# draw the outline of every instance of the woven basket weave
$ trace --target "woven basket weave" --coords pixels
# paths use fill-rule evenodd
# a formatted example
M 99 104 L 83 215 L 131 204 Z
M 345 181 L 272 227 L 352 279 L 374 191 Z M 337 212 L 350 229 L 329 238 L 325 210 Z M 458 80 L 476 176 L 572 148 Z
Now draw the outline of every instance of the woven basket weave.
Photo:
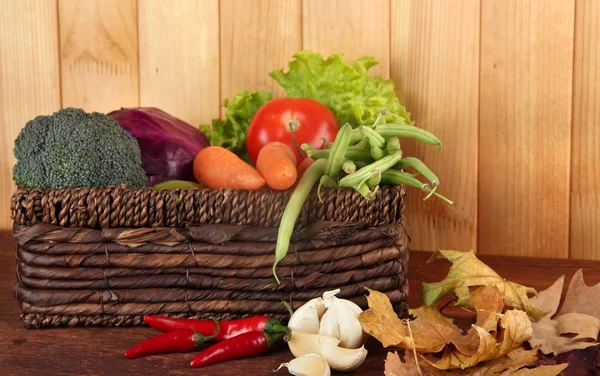
M 14 291 L 21 308 L 21 317 L 26 327 L 36 328 L 64 326 L 126 326 L 143 324 L 143 315 L 156 314 L 180 317 L 231 319 L 263 314 L 284 319 L 287 311 L 280 301 L 290 301 L 295 308 L 328 290 L 341 288 L 340 296 L 365 307 L 364 286 L 386 293 L 400 314 L 406 313 L 408 241 L 403 220 L 404 188 L 399 186 L 382 186 L 375 200 L 366 201 L 356 191 L 344 189 L 324 190 L 321 204 L 313 191 L 304 205 L 295 228 L 288 256 L 281 261 L 277 270 L 282 284 L 276 284 L 272 274 L 278 224 L 291 193 L 267 190 L 256 192 L 225 190 L 169 190 L 136 189 L 121 186 L 99 189 L 69 189 L 45 191 L 19 188 L 12 198 L 13 233 L 17 251 L 17 281 Z

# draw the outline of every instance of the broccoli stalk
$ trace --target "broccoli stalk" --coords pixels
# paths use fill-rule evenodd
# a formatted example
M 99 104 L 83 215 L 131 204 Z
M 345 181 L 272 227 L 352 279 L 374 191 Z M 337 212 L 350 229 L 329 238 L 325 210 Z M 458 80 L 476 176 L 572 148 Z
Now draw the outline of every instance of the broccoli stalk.
M 16 183 L 30 188 L 55 189 L 70 187 L 103 187 L 123 184 L 138 188 L 147 187 L 147 177 L 141 166 L 141 155 L 137 141 L 112 118 L 102 113 L 87 113 L 81 109 L 67 108 L 59 111 L 50 116 L 39 116 L 27 123 L 15 141 L 14 154 L 18 161 L 13 170 L 13 178 Z

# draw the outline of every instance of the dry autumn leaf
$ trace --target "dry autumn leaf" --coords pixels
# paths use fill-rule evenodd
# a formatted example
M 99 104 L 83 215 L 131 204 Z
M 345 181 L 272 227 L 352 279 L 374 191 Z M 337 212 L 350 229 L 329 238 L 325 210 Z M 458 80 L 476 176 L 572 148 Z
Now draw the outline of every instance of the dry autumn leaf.
M 577 334 L 573 339 L 577 340 L 584 339 L 595 341 L 598 337 L 600 330 L 600 320 L 592 316 L 579 313 L 567 313 L 557 317 L 556 319 L 558 326 L 558 332 L 561 334 Z
M 530 300 L 542 310 L 549 313 L 541 321 L 532 323 L 533 334 L 529 342 L 532 347 L 541 346 L 541 351 L 545 354 L 558 354 L 577 349 L 582 349 L 596 344 L 595 340 L 589 341 L 562 336 L 558 321 L 552 318 L 557 311 L 559 305 L 564 283 L 564 276 L 562 276 L 551 286 L 547 289 L 541 292 Z M 577 317 L 580 323 L 569 321 L 569 316 L 563 318 L 563 331 L 566 330 L 571 333 L 579 334 L 577 327 L 578 325 L 585 329 L 584 337 L 590 336 L 588 323 L 593 326 L 596 318 L 586 315 L 582 315 Z M 596 338 L 598 334 L 596 330 Z
M 420 309 L 411 311 L 412 315 L 418 315 L 415 320 L 407 321 L 399 320 L 387 296 L 377 291 L 369 290 L 368 301 L 369 309 L 360 314 L 359 319 L 365 332 L 376 338 L 384 347 L 395 346 L 406 349 L 412 349 L 424 353 L 435 353 L 444 349 L 447 344 L 451 344 L 462 354 L 471 355 L 477 352 L 479 345 L 479 338 L 475 335 L 463 335 L 461 329 L 440 314 L 436 307 L 421 307 Z M 408 324 L 412 332 L 412 337 L 409 331 Z
M 476 353 L 472 355 L 466 355 L 461 353 L 450 347 L 446 347 L 441 359 L 431 364 L 435 367 L 441 369 L 454 369 L 458 368 L 463 369 L 477 365 L 478 363 L 503 357 L 514 350 L 520 347 L 523 343 L 531 338 L 532 333 L 531 322 L 524 311 L 514 309 L 506 311 L 501 317 L 500 322 L 501 329 L 498 338 L 479 326 L 473 325 L 473 327 L 479 336 L 479 346 Z
M 504 308 L 503 296 L 497 288 L 493 287 L 482 286 L 471 292 L 471 301 L 477 313 L 477 319 L 475 325 L 484 329 L 488 332 L 495 333 L 497 329 L 499 317 L 498 314 L 502 312 Z
M 594 286 L 587 286 L 584 281 L 582 270 L 580 268 L 574 275 L 570 283 L 563 303 L 558 315 L 562 315 L 568 313 L 578 313 L 592 316 L 600 320 L 600 283 Z
M 567 367 L 567 364 L 563 364 L 547 366 L 537 366 L 537 349 L 529 350 L 525 350 L 520 348 L 513 351 L 506 356 L 465 370 L 444 371 L 430 367 L 428 364 L 420 364 L 420 373 L 415 359 L 410 352 L 405 353 L 405 362 L 402 361 L 397 353 L 388 352 L 386 360 L 384 372 L 385 376 L 418 376 L 422 375 L 433 376 L 456 376 L 460 375 L 477 376 L 522 376 L 526 375 L 537 376 L 556 376 Z M 537 367 L 535 368 L 524 368 L 526 367 Z
M 448 259 L 453 264 L 444 280 L 433 283 L 423 283 L 422 295 L 426 305 L 431 306 L 447 293 L 452 292 L 457 296 L 456 306 L 473 307 L 472 299 L 469 287 L 474 286 L 484 286 L 495 287 L 503 294 L 506 305 L 524 311 L 536 321 L 540 320 L 544 315 L 543 311 L 530 302 L 529 294 L 536 294 L 535 289 L 507 281 L 501 277 L 492 269 L 479 260 L 473 252 L 466 252 L 438 250 L 432 256 L 428 262 L 442 258 Z

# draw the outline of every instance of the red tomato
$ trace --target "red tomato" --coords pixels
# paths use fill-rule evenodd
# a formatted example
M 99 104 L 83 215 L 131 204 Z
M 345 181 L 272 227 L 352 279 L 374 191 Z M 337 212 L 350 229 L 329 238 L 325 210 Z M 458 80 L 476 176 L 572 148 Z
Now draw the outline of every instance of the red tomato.
M 323 139 L 334 141 L 339 128 L 334 115 L 326 106 L 314 100 L 301 98 L 297 99 L 287 98 L 273 100 L 264 105 L 256 112 L 249 126 L 246 143 L 248 153 L 255 165 L 260 149 L 270 142 L 278 141 L 289 145 L 296 155 L 297 164 L 301 163 L 305 154 L 301 157 L 298 150 L 304 142 L 315 148 L 321 149 L 323 145 Z

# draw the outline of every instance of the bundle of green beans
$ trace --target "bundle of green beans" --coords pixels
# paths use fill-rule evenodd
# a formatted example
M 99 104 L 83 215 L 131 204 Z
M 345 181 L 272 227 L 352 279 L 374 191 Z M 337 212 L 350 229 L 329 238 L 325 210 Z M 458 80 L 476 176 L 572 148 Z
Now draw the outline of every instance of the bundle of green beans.
M 294 226 L 303 204 L 315 184 L 319 182 L 317 191 L 320 199 L 321 187 L 334 188 L 341 187 L 355 189 L 367 200 L 375 199 L 380 184 L 413 186 L 421 189 L 427 193 L 425 200 L 434 195 L 450 204 L 453 202 L 436 192 L 440 183 L 439 178 L 419 159 L 412 157 L 403 157 L 399 138 L 411 138 L 429 145 L 442 147 L 441 141 L 433 134 L 412 125 L 400 124 L 377 124 L 378 119 L 373 126 L 363 125 L 353 129 L 350 124 L 344 125 L 339 131 L 334 142 L 324 142 L 324 149 L 318 150 L 307 144 L 302 144 L 302 149 L 315 161 L 305 172 L 295 189 L 286 207 L 280 223 L 276 248 L 276 257 L 273 267 L 273 273 L 277 282 L 276 266 L 287 254 Z M 424 183 L 419 180 L 419 175 L 429 182 Z M 404 170 L 411 168 L 415 173 L 410 173 Z

